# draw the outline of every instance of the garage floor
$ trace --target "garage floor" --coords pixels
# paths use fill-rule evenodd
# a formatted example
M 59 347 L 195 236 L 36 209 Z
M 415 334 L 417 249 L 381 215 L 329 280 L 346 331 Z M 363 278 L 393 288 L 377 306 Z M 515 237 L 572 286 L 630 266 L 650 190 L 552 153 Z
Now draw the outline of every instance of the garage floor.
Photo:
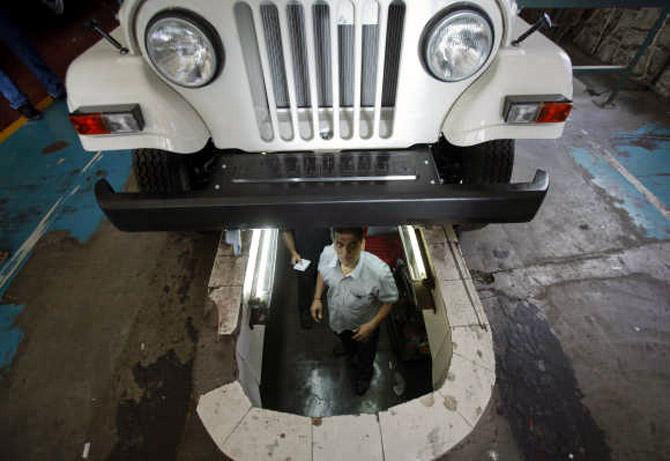
M 549 195 L 536 220 L 527 224 L 496 226 L 462 235 L 463 248 L 493 327 L 498 379 L 494 400 L 473 433 L 449 455 L 449 459 L 670 459 L 670 401 L 666 398 L 670 382 L 670 218 L 670 120 L 667 103 L 646 92 L 623 92 L 612 111 L 595 107 L 579 82 L 575 83 L 576 107 L 563 139 L 519 142 L 515 178 L 528 179 L 537 166 L 548 170 L 553 180 Z M 232 361 L 214 335 L 215 318 L 204 307 L 208 277 L 218 238 L 213 234 L 123 234 L 105 221 L 92 200 L 91 187 L 97 177 L 106 176 L 116 187 L 131 183 L 129 152 L 97 154 L 83 153 L 64 119 L 65 106 L 60 102 L 47 109 L 45 120 L 25 125 L 0 146 L 0 250 L 10 253 L 0 268 L 0 362 L 0 459 L 79 459 L 86 443 L 90 443 L 90 459 L 216 459 L 218 453 L 194 414 L 194 402 L 211 383 L 233 377 Z

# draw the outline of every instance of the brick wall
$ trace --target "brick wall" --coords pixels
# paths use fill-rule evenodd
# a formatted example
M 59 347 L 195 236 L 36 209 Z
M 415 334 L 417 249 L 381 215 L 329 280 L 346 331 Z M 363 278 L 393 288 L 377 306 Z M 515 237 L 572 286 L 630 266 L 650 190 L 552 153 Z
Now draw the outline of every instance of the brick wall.
M 640 9 L 566 9 L 549 11 L 553 21 L 557 26 L 548 34 L 558 43 L 571 42 L 585 52 L 595 57 L 603 63 L 625 65 L 629 64 L 633 58 L 661 13 L 660 8 L 644 8 Z M 670 97 L 670 19 L 666 19 L 664 25 L 656 35 L 653 41 L 634 69 L 632 78 L 646 84 L 663 96 Z M 537 12 L 528 10 L 528 19 L 532 19 Z

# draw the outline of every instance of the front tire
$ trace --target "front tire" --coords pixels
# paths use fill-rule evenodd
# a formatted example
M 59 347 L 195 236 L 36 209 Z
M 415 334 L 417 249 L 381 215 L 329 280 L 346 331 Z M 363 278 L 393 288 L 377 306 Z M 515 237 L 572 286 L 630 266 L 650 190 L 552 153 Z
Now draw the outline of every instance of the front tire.
M 442 139 L 435 146 L 435 156 L 440 174 L 445 183 L 478 185 L 485 184 L 509 183 L 512 175 L 514 160 L 514 140 L 507 139 L 490 141 L 473 146 L 465 147 L 460 147 L 449 144 L 446 140 Z
M 132 165 L 134 174 L 140 191 L 156 193 L 179 192 L 190 190 L 190 181 L 187 161 L 186 156 L 172 153 L 156 149 L 138 149 L 133 152 L 133 161 Z
M 511 180 L 514 161 L 514 140 L 495 140 L 467 148 L 462 154 L 463 170 L 463 184 L 490 184 L 509 183 Z
M 460 147 L 450 144 L 442 137 L 435 147 L 435 158 L 441 178 L 445 183 L 478 185 L 507 183 L 511 181 L 514 161 L 515 143 L 510 139 L 489 141 L 474 146 Z M 477 230 L 483 228 L 487 224 L 457 224 L 458 230 L 463 231 Z

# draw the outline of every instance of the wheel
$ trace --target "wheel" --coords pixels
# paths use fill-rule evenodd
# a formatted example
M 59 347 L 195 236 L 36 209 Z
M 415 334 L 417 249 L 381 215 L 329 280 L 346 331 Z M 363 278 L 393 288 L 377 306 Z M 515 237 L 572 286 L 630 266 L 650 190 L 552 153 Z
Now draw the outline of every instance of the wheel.
M 144 192 L 177 192 L 190 190 L 189 168 L 186 156 L 172 153 L 156 149 L 138 149 L 133 152 L 133 170 L 139 189 Z
M 511 179 L 514 160 L 514 140 L 496 140 L 484 143 L 468 148 L 462 149 L 466 152 L 462 152 L 463 178 L 463 184 L 486 184 L 509 183 Z
M 442 138 L 435 146 L 435 158 L 441 176 L 445 183 L 466 184 L 485 184 L 506 183 L 510 182 L 514 163 L 514 140 L 495 140 L 468 147 L 460 147 L 452 145 Z
M 470 184 L 474 185 L 483 184 L 509 183 L 512 175 L 514 160 L 514 140 L 509 139 L 489 141 L 474 146 L 460 147 L 450 144 L 442 137 L 434 147 L 434 155 L 440 175 L 445 183 L 458 184 Z M 487 224 L 457 224 L 458 231 L 479 230 Z

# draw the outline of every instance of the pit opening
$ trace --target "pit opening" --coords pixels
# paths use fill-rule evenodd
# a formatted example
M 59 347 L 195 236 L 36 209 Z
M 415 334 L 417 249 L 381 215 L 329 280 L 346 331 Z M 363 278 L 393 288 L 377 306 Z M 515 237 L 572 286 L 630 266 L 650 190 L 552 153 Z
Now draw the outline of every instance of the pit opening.
M 374 414 L 437 390 L 446 376 L 451 350 L 444 346 L 449 328 L 446 316 L 438 313 L 443 307 L 433 299 L 429 280 L 423 290 L 416 291 L 412 279 L 417 256 L 426 264 L 424 270 L 430 278 L 432 263 L 424 245 L 416 257 L 412 255 L 412 246 L 406 241 L 404 246 L 398 227 L 374 227 L 367 230 L 365 250 L 380 258 L 391 267 L 400 297 L 380 327 L 380 337 L 374 364 L 374 373 L 368 391 L 360 397 L 354 390 L 355 368 L 347 357 L 334 355 L 333 350 L 340 341 L 329 327 L 327 299 L 324 293 L 324 319 L 318 323 L 301 318 L 299 291 L 313 289 L 318 258 L 323 247 L 332 243 L 329 229 L 307 229 L 296 231 L 296 247 L 303 257 L 311 260 L 314 276 L 293 269 L 289 252 L 283 242 L 281 232 L 275 234 L 276 251 L 272 293 L 264 315 L 255 314 L 247 301 L 243 303 L 242 320 L 238 340 L 238 354 L 245 357 L 240 365 L 239 380 L 254 407 L 316 418 L 340 415 Z M 254 276 L 247 271 L 246 278 Z
M 403 274 L 411 274 L 412 303 L 426 308 L 420 310 L 428 345 L 422 365 L 413 369 L 400 357 L 405 349 L 393 347 L 395 327 L 387 320 L 377 358 L 372 385 L 363 397 L 353 396 L 344 359 L 335 361 L 329 351 L 336 340 L 325 326 L 308 329 L 309 337 L 301 333 L 295 286 L 291 281 L 287 255 L 281 246 L 278 229 L 254 230 L 235 237 L 227 234 L 220 245 L 209 283 L 209 300 L 219 313 L 219 332 L 225 348 L 235 347 L 236 378 L 200 396 L 197 412 L 206 429 L 221 451 L 232 459 L 292 458 L 297 459 L 332 459 L 334 453 L 340 459 L 437 459 L 469 435 L 488 406 L 495 382 L 495 361 L 490 326 L 462 255 L 456 234 L 450 226 L 417 227 L 402 226 L 388 231 L 381 248 L 401 239 L 403 256 L 409 264 Z M 374 251 L 376 230 L 371 228 L 367 248 Z M 405 389 L 397 394 L 392 388 L 400 383 L 395 371 L 403 378 Z M 233 252 L 234 242 L 241 243 L 241 253 Z M 395 314 L 407 312 L 396 305 Z M 387 359 L 395 364 L 389 368 Z

